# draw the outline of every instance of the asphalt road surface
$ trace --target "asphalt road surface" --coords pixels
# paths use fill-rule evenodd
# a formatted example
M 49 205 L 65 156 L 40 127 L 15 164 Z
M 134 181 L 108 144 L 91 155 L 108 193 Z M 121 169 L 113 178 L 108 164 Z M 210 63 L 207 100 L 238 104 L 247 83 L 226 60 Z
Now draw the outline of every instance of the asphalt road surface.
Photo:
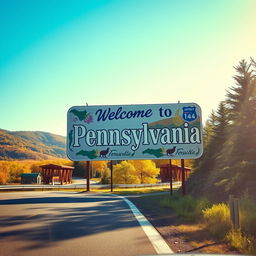
M 155 250 L 126 203 L 121 199 L 110 195 L 85 193 L 63 192 L 17 192 L 13 193 L 0 193 L 0 256 L 59 256 L 95 256 L 99 255 L 110 256 L 143 255 L 156 254 Z

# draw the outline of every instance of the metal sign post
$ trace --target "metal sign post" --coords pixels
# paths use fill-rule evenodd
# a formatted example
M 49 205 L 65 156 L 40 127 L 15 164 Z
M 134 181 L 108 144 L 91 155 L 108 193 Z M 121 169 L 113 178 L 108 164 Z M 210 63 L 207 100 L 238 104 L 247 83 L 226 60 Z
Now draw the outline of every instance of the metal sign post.
M 90 190 L 90 161 L 85 162 L 87 163 L 86 170 L 87 176 L 86 174 L 87 180 L 87 192 L 91 191 Z
M 173 182 L 172 167 L 172 161 L 173 160 L 169 159 L 169 170 L 170 184 L 170 194 L 172 197 L 173 193 Z
M 111 178 L 110 182 L 111 180 L 111 192 L 113 192 L 113 162 L 111 159 L 110 164 Z
M 181 163 L 182 177 L 182 192 L 183 196 L 186 195 L 186 191 L 185 178 L 185 172 L 184 159 L 181 159 Z

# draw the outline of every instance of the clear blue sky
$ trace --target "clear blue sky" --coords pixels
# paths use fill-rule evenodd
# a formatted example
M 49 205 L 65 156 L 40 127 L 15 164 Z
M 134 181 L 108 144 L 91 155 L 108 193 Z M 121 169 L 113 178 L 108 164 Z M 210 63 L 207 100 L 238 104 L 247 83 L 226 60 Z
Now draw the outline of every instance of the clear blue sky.
M 72 0 L 1 0 L 0 8 L 0 128 L 10 130 L 29 130 L 46 131 L 66 136 L 66 113 L 69 107 L 76 105 L 90 105 L 175 103 L 179 100 L 183 102 L 196 102 L 201 106 L 204 120 L 225 96 L 225 90 L 233 84 L 234 67 L 242 59 L 256 58 L 256 0 L 250 0 L 128 0 L 109 1 L 105 0 Z

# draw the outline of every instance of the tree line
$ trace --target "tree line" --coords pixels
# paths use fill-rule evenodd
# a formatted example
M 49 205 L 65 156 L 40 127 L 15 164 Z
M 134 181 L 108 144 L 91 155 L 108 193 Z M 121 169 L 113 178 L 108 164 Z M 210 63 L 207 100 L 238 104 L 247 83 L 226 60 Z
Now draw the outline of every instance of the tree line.
M 193 166 L 194 172 L 188 181 L 188 189 L 194 195 L 204 195 L 213 200 L 226 200 L 229 194 L 240 196 L 246 193 L 255 197 L 256 193 L 256 62 L 252 57 L 249 61 L 243 60 L 235 67 L 234 84 L 227 89 L 225 100 L 220 102 L 217 109 L 211 113 L 204 127 L 204 152 L 202 157 L 193 162 Z
M 169 159 L 158 159 L 156 160 L 136 160 L 118 161 L 114 161 L 113 170 L 113 182 L 116 184 L 153 184 L 159 182 L 160 166 L 169 164 Z M 110 184 L 110 161 L 91 161 L 90 166 L 90 178 L 98 178 L 102 184 Z M 73 176 L 77 176 L 79 177 L 86 178 L 87 172 L 86 173 L 87 167 L 86 161 L 74 161 L 73 165 L 74 167 Z M 185 166 L 191 168 L 192 160 L 185 160 Z M 171 160 L 173 165 L 180 165 L 180 160 L 175 159 Z
M 114 161 L 115 163 L 113 167 L 113 182 L 116 184 L 138 184 L 155 183 L 159 180 L 156 179 L 160 172 L 160 169 L 156 167 L 156 164 L 151 160 L 129 160 L 127 161 Z M 110 184 L 110 170 L 109 161 L 91 161 L 90 174 L 91 177 L 100 178 L 100 182 L 103 184 Z M 87 169 L 85 161 L 75 161 L 74 164 L 75 169 L 74 170 L 74 175 L 86 178 L 86 169 Z

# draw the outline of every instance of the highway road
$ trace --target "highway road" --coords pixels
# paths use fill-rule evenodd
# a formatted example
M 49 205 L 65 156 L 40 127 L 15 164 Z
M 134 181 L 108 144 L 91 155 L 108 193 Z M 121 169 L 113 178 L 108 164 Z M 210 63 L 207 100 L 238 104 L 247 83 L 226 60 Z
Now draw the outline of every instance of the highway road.
M 100 255 L 109 256 L 143 255 L 156 254 L 156 251 L 126 203 L 120 198 L 104 194 L 65 192 L 18 192 L 13 193 L 0 193 L 0 256 L 36 256 L 59 256 Z

